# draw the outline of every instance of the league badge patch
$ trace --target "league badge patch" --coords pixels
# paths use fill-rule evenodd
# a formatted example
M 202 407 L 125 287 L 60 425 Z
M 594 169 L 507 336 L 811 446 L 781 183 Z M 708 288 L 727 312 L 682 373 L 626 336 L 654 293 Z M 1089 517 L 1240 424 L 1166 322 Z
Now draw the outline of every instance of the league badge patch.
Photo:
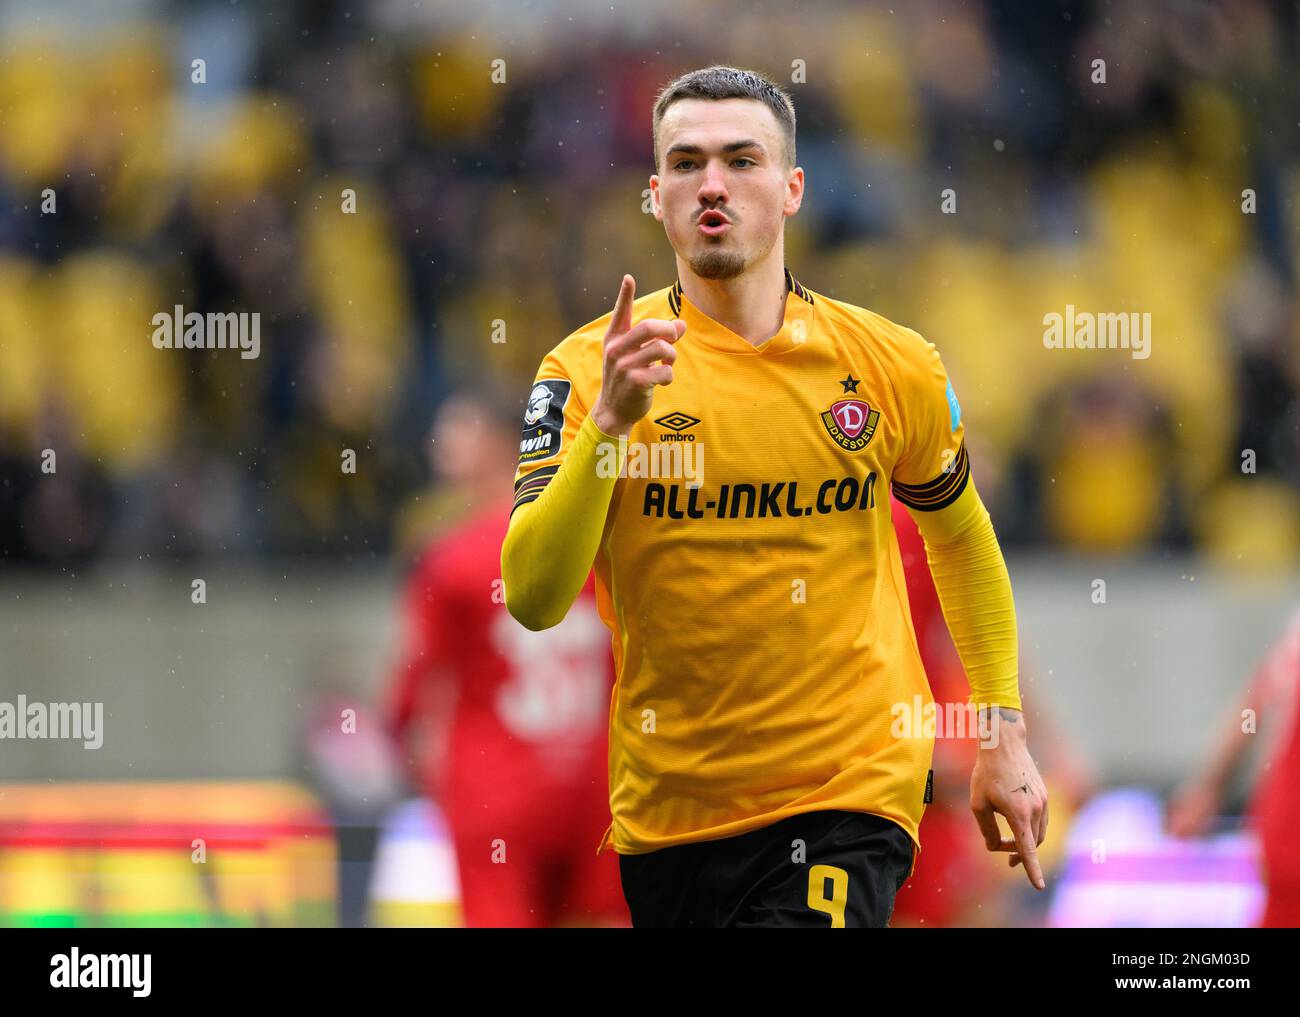
M 520 463 L 528 463 L 547 458 L 559 452 L 561 443 L 564 421 L 564 408 L 571 392 L 571 381 L 564 379 L 541 379 L 536 382 L 530 394 L 524 419 L 520 447 Z

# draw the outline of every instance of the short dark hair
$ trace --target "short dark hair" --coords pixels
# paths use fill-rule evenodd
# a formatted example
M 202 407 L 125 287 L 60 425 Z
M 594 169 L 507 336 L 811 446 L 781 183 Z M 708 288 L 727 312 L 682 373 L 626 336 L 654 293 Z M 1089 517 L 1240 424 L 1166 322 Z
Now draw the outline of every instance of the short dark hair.
M 796 119 L 794 107 L 789 95 L 765 76 L 757 72 L 721 65 L 715 65 L 684 74 L 663 87 L 657 97 L 654 107 L 652 126 L 656 170 L 660 160 L 658 132 L 664 113 L 676 101 L 695 98 L 715 100 L 734 98 L 747 98 L 760 101 L 772 111 L 782 131 L 787 168 L 793 168 L 796 163 L 796 148 L 795 143 Z
M 520 386 L 489 376 L 478 376 L 457 383 L 447 391 L 438 405 L 438 411 L 446 403 L 455 398 L 471 401 L 483 411 L 485 421 L 495 430 L 503 432 L 518 432 L 522 429 L 526 402 L 520 395 Z

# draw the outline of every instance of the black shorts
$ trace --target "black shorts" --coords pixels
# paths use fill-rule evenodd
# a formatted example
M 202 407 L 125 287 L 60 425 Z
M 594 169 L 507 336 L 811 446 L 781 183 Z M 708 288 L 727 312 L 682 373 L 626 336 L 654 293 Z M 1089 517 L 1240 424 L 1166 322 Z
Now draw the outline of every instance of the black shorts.
M 913 842 L 901 825 L 868 813 L 828 810 L 800 814 L 737 836 L 664 848 L 644 854 L 619 856 L 621 880 L 634 927 L 886 927 L 892 914 L 895 897 L 910 873 L 913 859 Z

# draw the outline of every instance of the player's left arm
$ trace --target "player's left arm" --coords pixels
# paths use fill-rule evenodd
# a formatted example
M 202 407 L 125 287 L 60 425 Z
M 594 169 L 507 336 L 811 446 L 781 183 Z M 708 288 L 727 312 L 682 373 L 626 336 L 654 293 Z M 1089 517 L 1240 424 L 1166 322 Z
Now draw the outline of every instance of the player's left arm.
M 1199 836 L 1207 832 L 1233 780 L 1255 740 L 1253 733 L 1245 733 L 1244 718 L 1276 716 L 1275 706 L 1300 693 L 1294 686 L 1300 679 L 1300 611 L 1296 612 L 1282 638 L 1274 644 L 1247 684 L 1244 691 L 1220 720 L 1216 737 L 1206 757 L 1208 761 L 1200 771 L 1182 783 L 1172 796 L 1165 823 L 1172 834 L 1179 837 Z M 1268 738 L 1268 728 L 1261 729 Z
M 906 414 L 904 448 L 893 474 L 893 494 L 905 505 L 920 529 L 942 610 L 971 687 L 971 701 L 980 712 L 982 738 L 971 781 L 971 806 L 989 851 L 1009 851 L 1012 867 L 1023 860 L 1028 878 L 1039 890 L 1045 887 L 1035 848 L 1045 839 L 1048 817 L 1046 787 L 1030 754 L 1018 683 L 1018 643 L 1013 595 L 1007 569 L 990 518 L 972 481 L 960 408 L 935 346 L 924 342 L 924 352 L 910 361 L 899 376 L 900 399 Z M 1015 836 L 1003 839 L 994 814 L 1003 814 Z
M 456 690 L 444 665 L 450 658 L 448 592 L 443 586 L 444 570 L 437 559 L 422 558 L 405 582 L 401 595 L 400 651 L 382 696 L 381 722 L 411 781 L 428 792 L 432 775 L 427 763 L 429 757 L 440 759 L 445 751 L 448 726 Z
M 429 666 L 427 650 L 431 625 L 436 619 L 436 605 L 428 585 L 428 577 L 421 561 L 404 583 L 400 599 L 400 641 L 397 662 L 391 669 L 387 685 L 384 689 L 380 715 L 386 732 L 396 745 L 404 745 L 417 710 L 420 686 Z

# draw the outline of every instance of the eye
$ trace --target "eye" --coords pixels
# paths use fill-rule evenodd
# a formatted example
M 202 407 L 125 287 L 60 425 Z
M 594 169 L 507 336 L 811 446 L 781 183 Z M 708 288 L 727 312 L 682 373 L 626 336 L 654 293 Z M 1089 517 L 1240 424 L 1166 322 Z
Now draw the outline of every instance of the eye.
M 752 165 L 756 165 L 755 161 L 748 157 L 741 157 L 733 161 L 733 165 L 740 163 L 748 163 Z
M 691 160 L 680 160 L 674 164 L 674 169 L 679 169 L 683 166 L 692 165 Z

